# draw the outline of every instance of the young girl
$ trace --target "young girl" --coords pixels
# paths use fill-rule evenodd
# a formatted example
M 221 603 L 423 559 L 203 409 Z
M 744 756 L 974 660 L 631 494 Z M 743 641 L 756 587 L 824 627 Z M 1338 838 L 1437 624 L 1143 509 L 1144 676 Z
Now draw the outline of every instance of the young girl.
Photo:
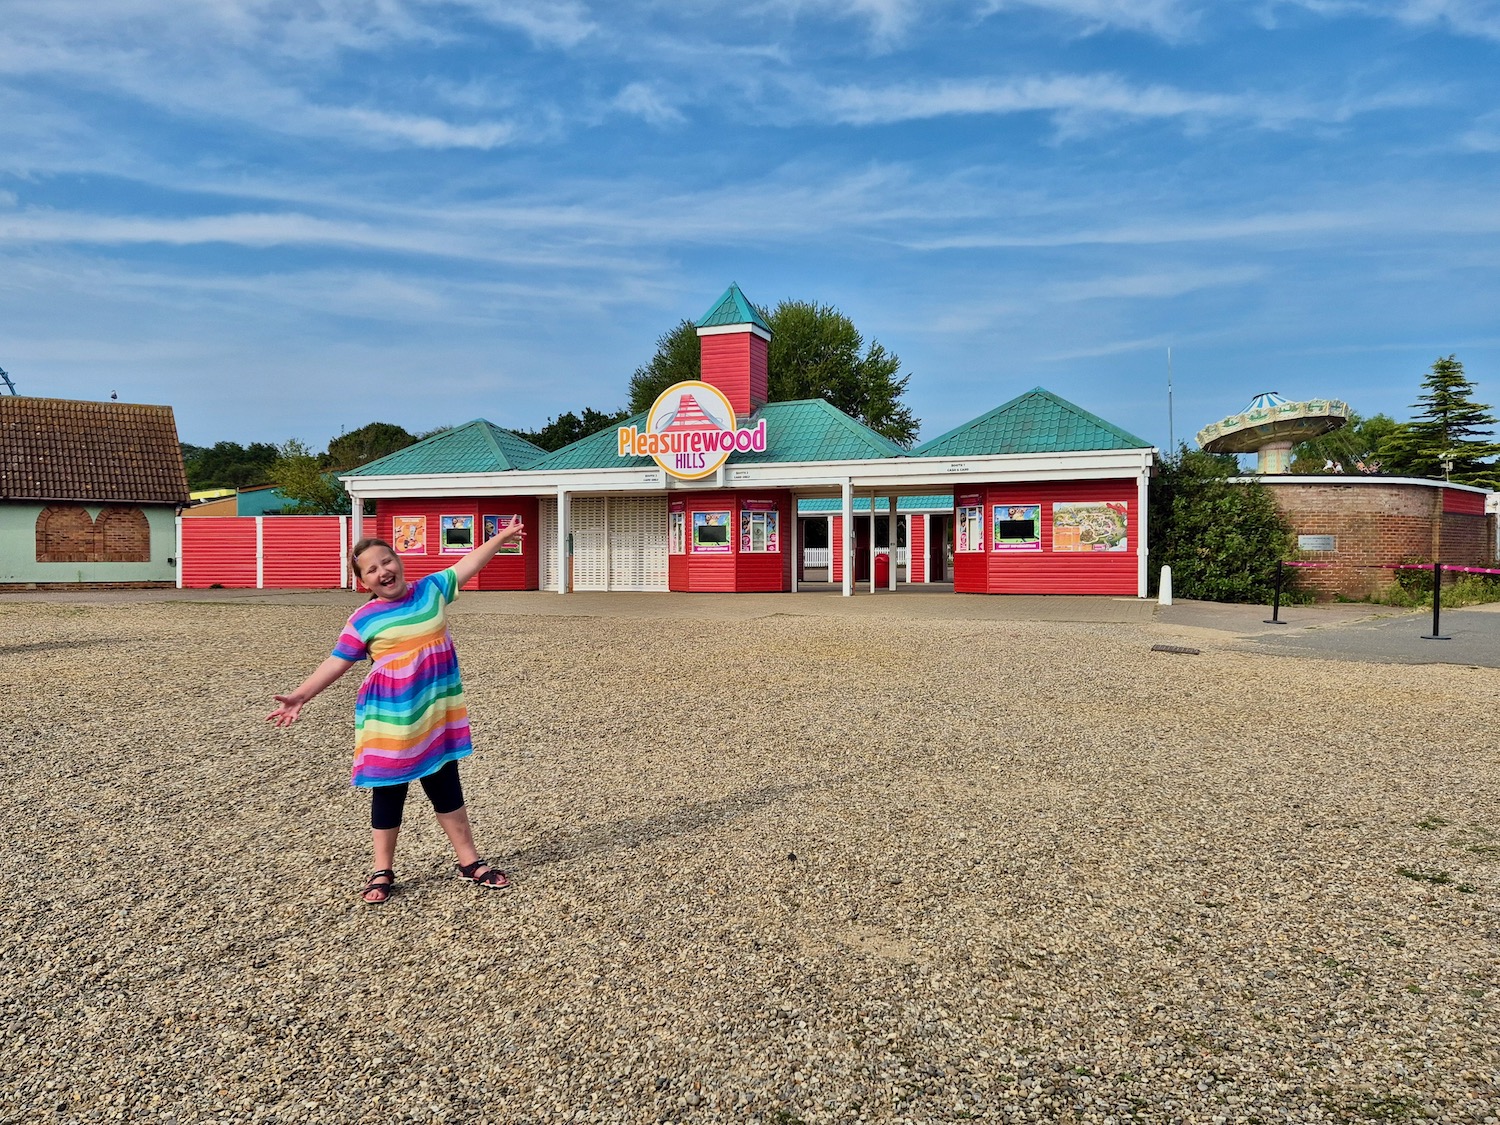
M 295 722 L 303 706 L 367 656 L 374 662 L 360 688 L 355 705 L 356 749 L 352 773 L 354 786 L 370 788 L 374 867 L 361 895 L 366 904 L 384 904 L 395 886 L 394 858 L 408 783 L 419 779 L 456 854 L 458 873 L 482 889 L 501 890 L 511 886 L 505 874 L 480 858 L 475 847 L 459 781 L 457 761 L 472 752 L 470 729 L 453 641 L 446 627 L 444 608 L 506 542 L 517 540 L 524 532 L 520 518 L 455 562 L 451 568 L 407 584 L 402 561 L 383 539 L 360 539 L 351 553 L 351 568 L 373 597 L 351 615 L 330 656 L 292 693 L 274 696 L 278 704 L 267 720 L 283 728 Z

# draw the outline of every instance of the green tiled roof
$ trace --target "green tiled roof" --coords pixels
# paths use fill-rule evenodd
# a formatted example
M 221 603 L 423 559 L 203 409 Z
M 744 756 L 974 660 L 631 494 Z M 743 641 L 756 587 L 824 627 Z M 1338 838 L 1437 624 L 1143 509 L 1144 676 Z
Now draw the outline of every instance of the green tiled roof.
M 923 511 L 952 509 L 954 502 L 954 495 L 950 492 L 941 495 L 909 497 L 897 497 L 897 511 Z M 798 511 L 802 514 L 834 513 L 842 511 L 842 501 L 837 498 L 814 498 L 798 500 Z M 853 510 L 868 513 L 870 506 L 869 497 L 853 497 Z M 876 511 L 876 515 L 885 514 L 887 510 L 885 500 L 881 499 Z
M 546 452 L 515 434 L 480 418 L 442 432 L 344 474 L 348 476 L 393 476 L 435 474 L 496 472 L 531 468 Z
M 911 450 L 912 457 L 943 457 L 1150 448 L 1150 444 L 1038 386 L 989 412 Z
M 907 455 L 899 446 L 821 399 L 766 403 L 747 422 L 740 420 L 739 426 L 753 425 L 764 417 L 767 424 L 767 450 L 763 452 L 733 453 L 726 464 L 738 465 L 880 459 Z M 655 463 L 650 457 L 618 457 L 617 426 L 612 426 L 543 457 L 528 468 L 539 471 L 550 470 L 619 468 L 648 468 Z M 647 415 L 643 413 L 621 422 L 618 426 L 645 426 Z
M 750 303 L 736 284 L 733 282 L 702 318 L 696 322 L 696 327 L 700 328 L 747 324 L 753 324 L 770 333 L 770 327 Z
M 649 456 L 635 457 L 618 457 L 618 429 L 626 426 L 645 427 L 647 414 L 643 412 L 589 435 L 546 455 L 528 468 L 535 470 L 557 470 L 615 468 L 645 468 L 654 466 L 655 462 Z
M 751 424 L 765 418 L 767 425 L 767 450 L 762 453 L 736 453 L 730 457 L 729 464 L 736 465 L 881 459 L 906 456 L 906 450 L 820 398 L 767 403 L 754 413 Z

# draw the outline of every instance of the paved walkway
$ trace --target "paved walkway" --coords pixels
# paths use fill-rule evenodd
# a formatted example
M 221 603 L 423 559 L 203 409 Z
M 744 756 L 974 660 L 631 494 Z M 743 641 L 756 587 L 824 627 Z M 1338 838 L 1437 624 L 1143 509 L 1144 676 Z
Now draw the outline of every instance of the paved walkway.
M 847 599 L 830 586 L 792 594 L 712 594 L 489 592 L 467 594 L 454 604 L 454 613 L 642 619 L 682 618 L 744 620 L 770 616 L 843 616 L 982 621 L 1030 621 L 1144 625 L 1163 642 L 1193 647 L 1234 646 L 1263 652 L 1365 662 L 1500 667 L 1500 604 L 1443 611 L 1440 624 L 1447 640 L 1422 640 L 1432 627 L 1430 612 L 1348 603 L 1282 607 L 1282 624 L 1269 624 L 1270 607 L 1183 601 L 1164 607 L 1153 601 L 1127 597 L 954 595 L 949 586 L 906 586 L 893 593 L 862 591 Z M 10 591 L 0 594 L 0 604 L 141 604 L 177 601 L 193 603 L 356 606 L 363 598 L 351 591 L 227 590 Z

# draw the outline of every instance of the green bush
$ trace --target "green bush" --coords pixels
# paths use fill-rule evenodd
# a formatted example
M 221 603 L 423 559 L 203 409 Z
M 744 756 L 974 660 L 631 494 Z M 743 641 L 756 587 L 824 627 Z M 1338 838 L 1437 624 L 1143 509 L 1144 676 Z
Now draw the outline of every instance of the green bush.
M 1457 573 L 1445 570 L 1440 605 L 1444 608 L 1456 608 L 1471 605 L 1500 601 L 1500 576 Z M 1400 569 L 1396 571 L 1396 583 L 1382 600 L 1384 604 L 1406 607 L 1423 607 L 1432 605 L 1433 574 L 1430 562 L 1419 560 L 1409 560 L 1421 564 L 1421 569 Z
M 1294 557 L 1295 535 L 1267 489 L 1256 480 L 1230 480 L 1240 474 L 1236 458 L 1187 450 L 1184 445 L 1175 456 L 1162 459 L 1150 488 L 1150 579 L 1155 585 L 1162 565 L 1172 568 L 1174 594 L 1183 598 L 1225 602 L 1269 603 L 1275 594 L 1276 562 Z M 1306 601 L 1308 596 L 1295 588 L 1296 570 L 1286 569 L 1282 601 Z

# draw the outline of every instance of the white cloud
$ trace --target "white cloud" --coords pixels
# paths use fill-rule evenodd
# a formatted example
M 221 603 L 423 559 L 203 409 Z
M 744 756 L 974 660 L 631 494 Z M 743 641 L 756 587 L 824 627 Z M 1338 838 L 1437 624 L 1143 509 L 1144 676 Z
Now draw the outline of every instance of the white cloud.
M 1174 297 L 1206 288 L 1241 285 L 1262 279 L 1265 275 L 1265 269 L 1245 266 L 1213 269 L 1187 268 L 1088 278 L 1054 284 L 1046 287 L 1045 295 L 1057 301 L 1074 302 L 1107 299 L 1154 299 Z
M 1051 113 L 1067 133 L 1080 132 L 1088 122 L 1113 118 L 1198 121 L 1240 119 L 1271 128 L 1304 121 L 1339 123 L 1370 109 L 1427 102 L 1431 97 L 1423 92 L 1386 93 L 1365 103 L 1347 100 L 1332 106 L 1256 94 L 1192 92 L 1161 84 L 1138 85 L 1109 74 L 1020 77 L 1008 80 L 962 79 L 882 87 L 848 85 L 801 91 L 807 111 L 850 125 L 876 125 L 953 116 L 1004 115 L 1032 112 Z
M 1273 0 L 1277 5 L 1298 7 L 1327 17 L 1356 16 L 1390 20 L 1414 27 L 1434 26 L 1461 36 L 1500 40 L 1500 4 L 1493 0 Z
M 1085 34 L 1111 28 L 1149 33 L 1168 41 L 1176 42 L 1189 37 L 1199 25 L 1199 13 L 1189 0 L 988 0 L 981 8 L 981 16 L 1017 9 L 1043 10 L 1081 24 Z
M 522 31 L 537 43 L 567 48 L 574 47 L 598 31 L 598 26 L 589 16 L 586 6 L 573 0 L 459 0 L 422 0 L 427 6 L 436 8 L 455 3 L 474 12 L 477 16 L 494 25 L 512 27 Z
M 621 90 L 612 103 L 615 108 L 626 114 L 640 118 L 655 126 L 663 127 L 681 124 L 686 120 L 684 114 L 660 95 L 652 86 L 646 83 L 636 82 L 628 85 Z
M 918 0 L 762 0 L 755 8 L 762 11 L 780 12 L 794 18 L 805 13 L 861 20 L 868 25 L 872 39 L 878 47 L 889 46 L 902 37 L 917 18 L 923 6 Z

